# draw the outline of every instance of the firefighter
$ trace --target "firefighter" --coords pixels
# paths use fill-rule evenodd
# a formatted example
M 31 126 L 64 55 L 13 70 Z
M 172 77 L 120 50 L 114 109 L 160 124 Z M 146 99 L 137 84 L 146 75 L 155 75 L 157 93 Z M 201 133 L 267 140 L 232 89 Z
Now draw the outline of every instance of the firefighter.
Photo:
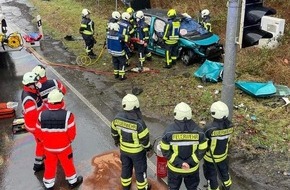
M 123 111 L 119 112 L 115 117 L 111 125 L 111 133 L 114 140 L 116 146 L 120 146 L 120 158 L 122 163 L 121 182 L 123 190 L 130 190 L 131 186 L 133 167 L 134 167 L 136 179 L 137 187 L 138 190 L 146 190 L 150 189 L 147 178 L 147 161 L 146 154 L 149 158 L 152 153 L 152 147 L 149 140 L 149 131 L 145 123 L 142 118 L 142 114 L 140 110 L 139 101 L 135 95 L 131 94 L 127 94 L 127 95 L 123 97 L 122 102 Z
M 136 34 L 137 42 L 136 41 L 139 57 L 139 70 L 140 72 L 143 70 L 143 66 L 145 59 L 145 55 L 146 57 L 146 59 L 150 61 L 152 60 L 152 56 L 150 51 L 149 51 L 147 46 L 149 38 L 149 28 L 147 23 L 146 25 L 144 14 L 142 11 L 137 11 L 136 16 L 137 26 L 136 30 Z
M 174 111 L 174 122 L 168 126 L 163 134 L 161 145 L 161 149 L 162 153 L 168 161 L 167 165 L 168 171 L 168 185 L 170 190 L 179 190 L 180 187 L 183 180 L 185 185 L 188 190 L 196 190 L 198 186 L 200 180 L 199 175 L 199 162 L 203 157 L 207 147 L 207 142 L 204 134 L 202 130 L 192 119 L 192 111 L 189 105 L 183 102 L 181 102 L 175 106 Z
M 37 75 L 33 72 L 28 72 L 23 75 L 23 79 L 22 82 L 24 86 L 23 87 L 22 95 L 21 96 L 23 112 L 25 124 L 25 128 L 26 130 L 34 135 L 36 144 L 35 155 L 35 159 L 33 169 L 36 173 L 44 169 L 44 155 L 43 144 L 36 138 L 35 134 L 35 130 L 38 116 L 40 112 L 43 108 L 43 103 L 38 91 L 36 85 L 39 79 L 38 75 Z
M 208 148 L 206 153 L 204 157 L 204 166 L 203 164 L 205 178 L 209 181 L 209 190 L 219 190 L 217 175 L 218 171 L 224 186 L 226 187 L 226 190 L 229 190 L 232 183 L 231 178 L 229 174 L 228 167 L 228 150 L 230 138 L 233 131 L 233 126 L 228 118 L 229 112 L 228 106 L 224 102 L 218 101 L 211 105 L 210 111 L 213 118 L 213 121 L 207 124 L 204 129 L 206 137 L 208 140 Z
M 112 16 L 109 20 L 107 26 L 107 31 L 108 33 L 111 24 L 114 23 L 118 23 L 121 17 L 121 14 L 117 11 L 113 11 L 111 16 Z
M 46 68 L 42 65 L 38 65 L 31 71 L 37 74 L 40 77 L 38 82 L 37 85 L 39 89 L 38 90 L 43 102 L 44 102 L 44 105 L 47 105 L 47 99 L 48 93 L 54 89 L 60 89 L 65 96 L 66 92 L 66 87 L 59 81 L 54 79 L 48 80 L 46 74 Z
M 113 23 L 109 26 L 111 26 L 111 31 L 110 29 L 107 35 L 107 47 L 108 51 L 112 56 L 112 60 L 114 67 L 114 75 L 116 79 L 124 80 L 126 79 L 125 74 L 126 54 L 126 53 L 124 49 L 123 42 L 127 39 L 125 38 L 129 36 L 124 36 L 120 34 L 119 33 L 119 24 L 117 23 Z
M 130 21 L 131 25 L 135 31 L 136 27 L 137 27 L 135 18 L 136 16 L 134 9 L 132 7 L 128 7 L 126 10 L 126 12 L 130 14 Z
M 131 24 L 130 21 L 131 16 L 130 15 L 128 12 L 123 12 L 121 16 L 121 20 L 118 23 L 120 27 L 119 33 L 124 36 L 125 36 L 125 40 L 124 40 L 123 44 L 126 54 L 126 58 L 127 58 L 126 62 L 126 66 L 129 66 L 129 59 L 132 55 L 133 52 L 132 52 L 129 38 L 134 36 L 134 29 Z
M 179 40 L 180 24 L 180 20 L 176 18 L 176 13 L 175 9 L 171 9 L 167 12 L 168 20 L 168 21 L 165 26 L 164 30 L 163 39 L 165 46 L 165 50 L 166 66 L 165 64 L 164 68 L 171 68 L 176 62 L 178 54 L 178 44 Z
M 63 99 L 64 95 L 62 93 L 59 89 L 53 89 L 48 95 L 48 110 L 40 112 L 36 128 L 36 135 L 39 140 L 43 143 L 46 158 L 45 163 L 45 170 L 43 178 L 43 182 L 46 189 L 53 189 L 55 183 L 55 179 L 58 160 L 59 161 L 64 171 L 65 176 L 68 183 L 71 188 L 74 188 L 81 184 L 83 180 L 83 177 L 76 174 L 75 165 L 74 167 L 72 148 L 71 144 L 74 140 L 76 135 L 76 127 L 74 114 L 69 111 L 62 109 L 64 103 Z
M 91 59 L 95 59 L 96 58 L 96 54 L 93 51 L 94 44 L 96 44 L 96 41 L 94 37 L 95 30 L 94 23 L 91 19 L 90 16 L 90 11 L 87 9 L 83 9 L 82 12 L 82 16 L 81 25 L 79 29 L 80 34 L 82 34 L 83 39 L 85 42 L 86 49 L 85 47 L 85 49 L 87 54 Z
M 212 32 L 212 29 L 210 21 L 210 11 L 207 9 L 205 9 L 201 11 L 201 24 L 204 28 L 210 32 Z

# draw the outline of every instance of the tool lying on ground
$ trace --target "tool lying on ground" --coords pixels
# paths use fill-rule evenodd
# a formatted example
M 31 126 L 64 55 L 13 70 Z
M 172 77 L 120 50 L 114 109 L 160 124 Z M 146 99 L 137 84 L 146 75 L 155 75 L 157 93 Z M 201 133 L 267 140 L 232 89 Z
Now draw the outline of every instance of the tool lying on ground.
M 42 38 L 42 34 L 35 32 L 33 32 L 26 35 L 23 35 L 24 40 L 29 43 L 33 43 L 40 40 Z
M 27 132 L 26 128 L 25 130 L 24 122 L 24 118 L 17 118 L 13 120 L 12 127 L 12 132 L 13 134 L 17 134 Z
M 77 57 L 76 59 L 76 63 L 80 66 L 89 66 L 94 64 L 98 62 L 101 57 L 103 53 L 104 49 L 106 49 L 106 41 L 105 41 L 97 59 L 91 59 L 87 54 L 83 54 Z
M 3 119 L 15 117 L 15 109 L 18 105 L 18 103 L 16 102 L 8 102 L 6 103 L 0 103 L 0 119 Z

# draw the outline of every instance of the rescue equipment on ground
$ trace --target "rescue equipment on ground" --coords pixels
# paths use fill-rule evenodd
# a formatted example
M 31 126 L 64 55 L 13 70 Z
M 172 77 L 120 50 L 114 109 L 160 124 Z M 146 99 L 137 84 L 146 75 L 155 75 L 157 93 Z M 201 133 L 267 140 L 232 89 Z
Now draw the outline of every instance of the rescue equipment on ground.
M 21 34 L 17 32 L 14 32 L 7 36 L 4 34 L 0 34 L 0 41 L 3 49 L 5 50 L 5 47 L 6 45 L 12 49 L 14 49 L 19 48 L 23 46 L 23 42 Z
M 42 38 L 42 34 L 34 32 L 30 33 L 26 35 L 23 36 L 24 40 L 29 43 L 34 43 L 32 42 L 38 41 Z
M 5 119 L 15 117 L 15 109 L 18 105 L 18 103 L 16 102 L 8 102 L 6 103 L 0 103 L 0 119 Z
M 142 70 L 140 67 L 137 67 L 130 69 L 130 71 L 138 73 L 145 72 L 149 72 L 150 70 L 151 69 L 147 67 L 143 67 Z
M 13 120 L 12 127 L 12 132 L 13 134 L 17 134 L 27 132 L 26 128 L 25 130 L 24 122 L 24 118 L 17 118 Z
M 22 45 L 21 40 L 22 42 L 21 38 L 21 34 L 16 32 L 15 32 L 13 33 L 12 33 L 8 36 L 7 41 L 8 41 L 7 44 L 10 48 L 17 48 L 21 46 Z

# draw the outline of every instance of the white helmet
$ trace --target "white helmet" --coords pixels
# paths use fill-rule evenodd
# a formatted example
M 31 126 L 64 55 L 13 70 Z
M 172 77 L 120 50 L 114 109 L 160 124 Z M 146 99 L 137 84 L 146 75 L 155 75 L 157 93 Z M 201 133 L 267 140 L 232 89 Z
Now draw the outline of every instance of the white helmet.
M 22 83 L 25 85 L 36 83 L 38 82 L 39 78 L 39 76 L 34 72 L 28 72 L 24 74 L 23 77 Z
M 121 16 L 119 12 L 118 11 L 114 11 L 113 13 L 112 11 L 112 18 L 119 20 Z
M 122 15 L 122 19 L 128 21 L 130 20 L 131 16 L 128 12 L 123 12 Z
M 227 105 L 221 101 L 216 101 L 218 102 L 214 102 L 211 106 L 210 110 L 211 114 L 212 117 L 218 119 L 223 119 L 224 117 L 228 117 L 229 113 L 229 110 Z
M 175 108 L 174 109 L 174 118 L 177 120 L 190 120 L 192 117 L 192 110 L 189 105 L 183 102 L 182 102 L 178 104 L 177 104 Z
M 87 9 L 83 9 L 82 11 L 82 15 L 85 16 L 86 16 L 90 14 L 90 11 Z
M 135 95 L 131 94 L 127 94 L 122 100 L 122 105 L 124 110 L 129 111 L 134 109 L 139 108 L 139 101 L 137 97 Z
M 33 72 L 40 76 L 42 78 L 46 76 L 46 72 L 45 67 L 41 65 L 36 65 L 38 66 L 34 67 L 35 68 L 31 71 Z
M 209 16 L 210 12 L 208 9 L 205 9 L 201 11 L 201 17 L 204 18 L 205 16 Z
M 116 31 L 118 32 L 119 30 L 119 24 L 117 23 L 111 23 L 109 27 L 110 27 L 111 30 Z
M 137 11 L 136 16 L 136 18 L 141 19 L 145 18 L 144 17 L 144 15 L 143 11 Z
M 48 98 L 48 103 L 57 103 L 62 101 L 64 97 L 63 93 L 58 89 L 53 89 L 50 93 L 49 91 Z

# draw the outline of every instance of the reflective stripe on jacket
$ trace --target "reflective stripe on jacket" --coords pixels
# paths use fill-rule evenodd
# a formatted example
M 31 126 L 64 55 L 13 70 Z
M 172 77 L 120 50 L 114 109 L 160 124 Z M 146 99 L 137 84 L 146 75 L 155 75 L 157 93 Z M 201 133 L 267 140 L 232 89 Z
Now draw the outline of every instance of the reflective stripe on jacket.
M 42 100 L 46 101 L 47 99 L 47 97 L 49 93 L 50 92 L 54 89 L 57 89 L 58 88 L 58 84 L 56 80 L 54 79 L 52 80 L 47 80 L 43 83 L 42 84 L 41 89 L 40 87 L 39 92 L 42 98 Z
M 26 130 L 33 133 L 35 130 L 35 128 L 38 116 L 40 111 L 44 108 L 42 100 L 40 96 L 37 91 L 38 90 L 32 89 L 28 88 L 30 87 L 24 86 L 21 97 L 22 102 L 22 106 L 25 124 L 25 128 L 28 129 Z
M 208 139 L 208 149 L 209 147 L 213 155 L 215 162 L 220 162 L 226 159 L 228 154 L 228 148 L 231 136 L 234 130 L 232 126 L 228 120 L 226 122 L 231 125 L 227 126 L 228 125 L 224 123 L 226 121 L 222 120 L 219 120 L 215 119 L 215 120 L 207 125 L 206 124 L 205 130 L 205 134 Z M 211 155 L 209 149 L 208 150 L 204 157 L 205 160 L 209 162 L 213 162 L 212 156 Z
M 140 152 L 144 150 L 145 147 L 145 149 L 150 147 L 149 136 L 149 131 L 146 125 L 142 119 L 138 118 L 138 117 L 134 111 L 134 110 L 126 112 L 121 112 L 117 114 L 111 125 L 111 132 L 112 136 L 116 141 L 116 139 L 120 141 L 120 147 L 121 151 L 123 151 L 127 153 L 135 154 Z
M 36 126 L 37 127 L 36 134 L 37 138 L 39 138 L 43 143 L 45 149 L 49 151 L 56 152 L 60 152 L 64 150 L 68 147 L 69 147 L 71 143 L 74 139 L 76 135 L 76 127 L 75 123 L 74 116 L 71 112 L 63 109 L 60 109 L 56 110 L 46 110 L 41 112 Z
M 173 19 L 175 20 L 170 19 L 165 26 L 164 34 L 163 36 L 163 40 L 164 40 L 166 44 L 174 44 L 178 43 L 179 38 L 180 26 L 180 21 L 176 19 Z
M 94 23 L 91 19 L 83 17 L 81 23 L 80 29 L 79 30 L 81 34 L 89 35 L 93 35 L 94 33 Z
M 168 126 L 163 135 L 161 143 L 161 148 L 163 155 L 167 158 L 168 162 L 168 168 L 172 171 L 178 173 L 191 173 L 197 171 L 199 167 L 199 161 L 202 157 L 207 147 L 207 142 L 204 134 L 202 130 L 196 123 L 191 120 L 185 121 L 181 121 L 175 120 L 172 124 Z M 182 169 L 182 163 L 185 162 L 189 164 L 190 168 L 187 170 Z
M 141 19 L 138 23 L 137 21 L 136 36 L 139 39 L 147 42 L 149 39 L 149 30 L 148 26 L 144 20 L 143 18 L 142 21 Z
M 113 56 L 124 56 L 125 54 L 125 52 L 124 47 L 122 43 L 122 39 L 123 39 L 121 35 L 114 31 L 109 31 L 109 33 L 107 35 L 107 48 L 109 53 Z

